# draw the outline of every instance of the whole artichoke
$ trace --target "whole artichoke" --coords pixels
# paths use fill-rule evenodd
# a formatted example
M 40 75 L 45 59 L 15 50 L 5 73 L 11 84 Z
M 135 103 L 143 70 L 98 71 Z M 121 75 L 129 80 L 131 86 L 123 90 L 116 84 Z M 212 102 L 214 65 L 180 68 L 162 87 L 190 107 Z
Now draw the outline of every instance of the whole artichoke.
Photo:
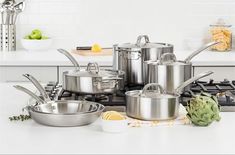
M 222 118 L 219 115 L 220 110 L 217 98 L 216 97 L 206 93 L 202 93 L 198 95 L 196 95 L 188 101 L 186 109 L 188 113 L 187 112 L 187 116 L 191 121 L 194 125 L 201 126 L 207 126 L 213 122 L 214 120 L 218 121 Z

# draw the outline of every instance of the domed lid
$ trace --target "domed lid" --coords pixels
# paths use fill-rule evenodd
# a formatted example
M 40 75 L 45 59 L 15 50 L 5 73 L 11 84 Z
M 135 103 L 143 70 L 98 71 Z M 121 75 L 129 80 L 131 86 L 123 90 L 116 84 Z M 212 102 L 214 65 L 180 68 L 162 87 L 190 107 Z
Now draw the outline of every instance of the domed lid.
M 149 37 L 146 35 L 140 35 L 137 39 L 136 43 L 126 43 L 118 45 L 117 44 L 118 48 L 132 49 L 132 50 L 134 49 L 139 50 L 137 49 L 153 48 L 173 48 L 173 45 L 165 43 L 152 43 L 149 41 Z M 143 39 L 146 41 L 143 43 L 141 43 L 142 38 Z

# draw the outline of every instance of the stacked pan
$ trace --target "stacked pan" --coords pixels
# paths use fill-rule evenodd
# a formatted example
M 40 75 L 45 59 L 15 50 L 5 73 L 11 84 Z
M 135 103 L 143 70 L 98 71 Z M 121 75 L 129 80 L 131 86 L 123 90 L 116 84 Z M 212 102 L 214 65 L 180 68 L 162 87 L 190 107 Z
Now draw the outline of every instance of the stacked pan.
M 67 127 L 72 126 L 80 126 L 87 125 L 92 123 L 99 118 L 99 117 L 104 109 L 104 106 L 100 104 L 95 102 L 83 101 L 65 100 L 57 101 L 52 101 L 49 97 L 44 89 L 36 79 L 32 76 L 28 74 L 23 75 L 30 80 L 35 86 L 41 94 L 42 98 L 39 97 L 29 90 L 19 85 L 13 86 L 17 89 L 26 93 L 32 97 L 37 101 L 36 104 L 28 106 L 25 108 L 28 112 L 32 119 L 36 122 L 40 124 L 51 126 Z

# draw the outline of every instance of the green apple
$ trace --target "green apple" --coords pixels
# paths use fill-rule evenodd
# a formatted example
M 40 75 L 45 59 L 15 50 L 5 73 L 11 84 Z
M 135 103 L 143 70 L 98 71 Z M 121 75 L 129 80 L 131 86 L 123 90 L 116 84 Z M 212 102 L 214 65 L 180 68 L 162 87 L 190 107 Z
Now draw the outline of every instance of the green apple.
M 37 40 L 41 39 L 42 35 L 41 31 L 37 29 L 35 29 L 35 31 L 34 29 L 30 35 L 30 38 L 33 39 L 39 39 Z
M 50 38 L 46 36 L 42 36 L 41 39 L 44 40 L 48 39 Z
M 23 38 L 25 39 L 31 40 L 29 39 L 31 39 L 30 35 L 28 35 Z

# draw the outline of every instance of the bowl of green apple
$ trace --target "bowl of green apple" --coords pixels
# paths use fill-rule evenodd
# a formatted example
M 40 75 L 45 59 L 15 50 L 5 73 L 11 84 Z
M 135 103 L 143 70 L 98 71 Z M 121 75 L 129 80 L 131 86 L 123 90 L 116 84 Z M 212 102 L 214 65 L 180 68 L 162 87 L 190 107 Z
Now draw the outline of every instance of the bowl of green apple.
M 32 31 L 31 34 L 26 35 L 21 41 L 22 46 L 27 50 L 32 51 L 37 51 L 48 50 L 50 47 L 52 43 L 52 39 L 48 37 L 43 35 L 41 31 L 37 29 L 36 29 Z

